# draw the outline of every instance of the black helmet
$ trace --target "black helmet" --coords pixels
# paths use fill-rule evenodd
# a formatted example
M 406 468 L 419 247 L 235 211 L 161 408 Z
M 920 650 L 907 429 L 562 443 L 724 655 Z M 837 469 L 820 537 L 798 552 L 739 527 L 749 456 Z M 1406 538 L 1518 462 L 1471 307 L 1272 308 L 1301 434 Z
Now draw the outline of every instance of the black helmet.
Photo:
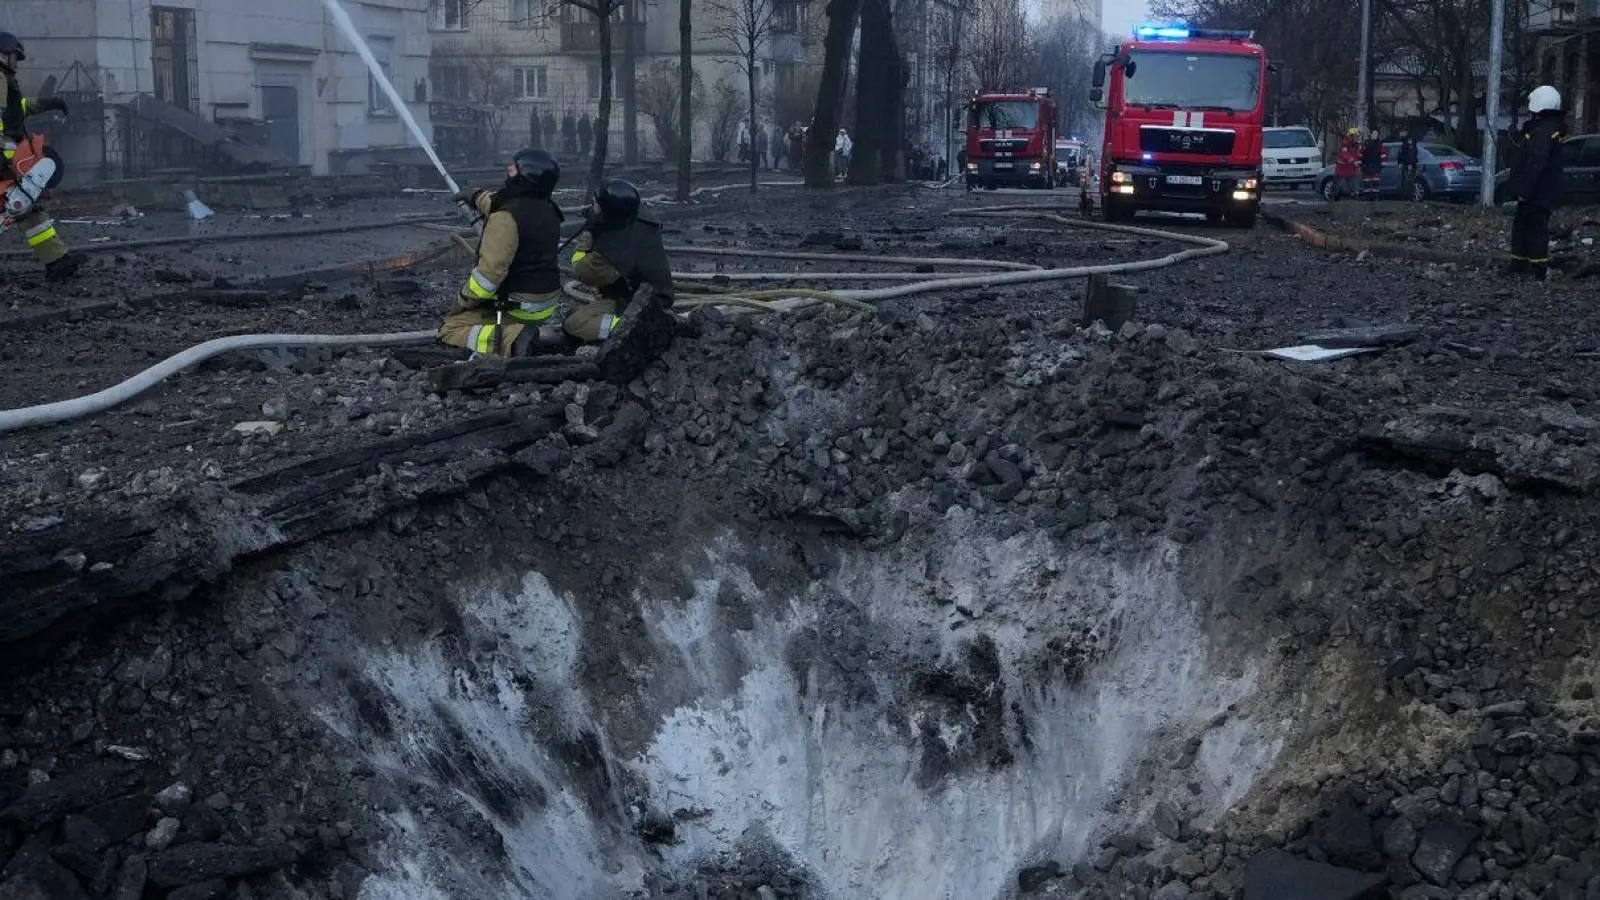
M 637 189 L 632 183 L 622 180 L 612 180 L 604 183 L 594 192 L 594 199 L 604 219 L 615 224 L 624 224 L 636 219 L 641 207 L 641 198 Z
M 535 195 L 541 198 L 550 198 L 560 178 L 560 167 L 555 158 L 545 150 L 536 148 L 523 149 L 515 155 L 512 162 L 513 178 L 532 188 Z
M 8 54 L 15 57 L 18 62 L 26 59 L 24 47 L 20 39 L 10 32 L 0 32 L 0 54 Z

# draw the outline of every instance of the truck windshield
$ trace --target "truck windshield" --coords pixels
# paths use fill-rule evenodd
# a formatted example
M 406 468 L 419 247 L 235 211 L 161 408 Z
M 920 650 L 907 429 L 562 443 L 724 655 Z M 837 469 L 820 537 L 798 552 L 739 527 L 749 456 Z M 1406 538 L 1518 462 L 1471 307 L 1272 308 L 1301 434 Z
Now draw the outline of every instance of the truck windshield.
M 975 127 L 990 129 L 1033 129 L 1038 127 L 1039 113 L 1039 104 L 1027 101 L 994 101 L 975 104 L 972 108 L 972 120 Z
M 1134 106 L 1245 111 L 1256 109 L 1261 91 L 1260 76 L 1261 62 L 1254 57 L 1174 51 L 1137 51 L 1129 55 L 1136 64 L 1134 74 L 1124 78 L 1124 102 Z

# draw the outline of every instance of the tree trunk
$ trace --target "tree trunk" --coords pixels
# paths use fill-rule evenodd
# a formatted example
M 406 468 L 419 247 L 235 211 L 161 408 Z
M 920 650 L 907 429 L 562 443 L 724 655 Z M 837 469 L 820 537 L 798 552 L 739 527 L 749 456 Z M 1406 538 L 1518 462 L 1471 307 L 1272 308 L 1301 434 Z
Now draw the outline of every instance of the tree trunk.
M 891 22 L 888 42 L 883 48 L 885 77 L 884 100 L 879 120 L 885 123 L 884 145 L 882 149 L 882 179 L 888 183 L 903 183 L 906 179 L 906 139 L 905 90 L 910 78 L 910 74 L 905 57 L 895 40 Z
M 757 102 L 756 95 L 757 83 L 756 56 L 753 40 L 747 49 L 746 58 L 748 113 L 748 126 L 750 147 L 749 160 L 749 182 L 750 190 L 753 194 L 758 190 L 759 152 L 757 145 Z
M 626 165 L 633 166 L 639 163 L 638 120 L 636 99 L 637 69 L 636 25 L 634 16 L 635 0 L 623 0 L 624 46 L 622 73 L 622 95 L 624 122 L 624 157 Z
M 681 0 L 679 29 L 680 45 L 680 108 L 679 117 L 677 199 L 687 201 L 691 194 L 692 172 L 691 168 L 693 135 L 692 98 L 693 79 L 692 18 L 693 0 Z
M 830 0 L 827 7 L 828 27 L 824 42 L 824 62 L 810 131 L 806 141 L 804 164 L 805 183 L 809 187 L 824 187 L 833 185 L 832 160 L 834 137 L 839 127 L 849 64 L 849 54 L 862 0 Z
M 1471 40 L 1471 30 L 1468 23 L 1464 22 L 1463 27 L 1464 36 L 1460 54 L 1461 81 L 1459 91 L 1461 98 L 1458 134 L 1456 144 L 1458 148 L 1469 155 L 1477 155 L 1478 151 L 1479 137 L 1476 122 L 1476 104 L 1472 62 L 1476 57 L 1476 50 Z
M 600 47 L 600 95 L 598 107 L 598 118 L 595 124 L 593 155 L 590 171 L 590 189 L 597 189 L 604 180 L 609 136 L 609 120 L 612 107 L 613 76 L 612 71 L 612 35 L 610 18 L 609 11 L 615 7 L 611 5 L 612 0 L 601 0 L 602 14 L 598 16 L 598 32 Z
M 861 37 L 858 53 L 854 147 L 847 181 L 853 185 L 877 185 L 883 180 L 885 155 L 894 152 L 890 132 L 897 131 L 883 116 L 888 112 L 890 87 L 894 66 L 891 58 L 896 55 L 889 0 L 863 0 L 861 11 Z

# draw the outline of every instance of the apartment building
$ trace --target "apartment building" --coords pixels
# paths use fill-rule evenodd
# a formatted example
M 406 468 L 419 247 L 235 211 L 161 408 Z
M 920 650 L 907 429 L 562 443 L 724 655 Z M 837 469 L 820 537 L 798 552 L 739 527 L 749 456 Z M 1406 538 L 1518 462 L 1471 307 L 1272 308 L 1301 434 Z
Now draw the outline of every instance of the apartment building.
M 460 154 L 488 146 L 504 151 L 530 138 L 532 118 L 555 123 L 558 133 L 567 119 L 586 121 L 597 117 L 601 86 L 600 29 L 594 14 L 580 7 L 543 0 L 430 0 L 429 17 L 433 51 L 430 68 L 435 123 L 441 146 Z M 631 64 L 636 85 L 664 60 L 675 64 L 679 57 L 679 4 L 662 0 L 633 0 L 616 12 L 611 23 L 614 83 L 609 131 L 611 156 L 621 158 L 625 99 L 624 78 Z M 758 118 L 771 119 L 778 96 L 805 78 L 822 43 L 812 27 L 814 0 L 762 0 L 773 4 L 770 34 L 757 53 Z M 692 17 L 694 65 L 708 96 L 722 79 L 744 92 L 746 83 L 737 47 L 725 34 L 728 19 L 715 0 L 696 0 Z M 639 113 L 640 150 L 644 158 L 660 155 L 647 115 Z M 709 124 L 696 121 L 696 147 L 704 147 Z
M 1574 133 L 1600 133 L 1600 0 L 1530 0 L 1527 29 L 1538 38 L 1537 82 L 1555 85 L 1561 92 Z
M 118 0 L 7 0 L 8 25 L 27 45 L 29 58 L 20 76 L 25 91 L 62 93 L 73 107 L 65 123 L 45 123 L 76 181 L 140 176 L 159 170 L 243 171 L 303 165 L 318 173 L 359 168 L 386 155 L 414 154 L 415 141 L 321 0 Z M 427 130 L 426 75 L 431 49 L 428 0 L 343 0 L 351 17 L 402 94 L 403 103 Z

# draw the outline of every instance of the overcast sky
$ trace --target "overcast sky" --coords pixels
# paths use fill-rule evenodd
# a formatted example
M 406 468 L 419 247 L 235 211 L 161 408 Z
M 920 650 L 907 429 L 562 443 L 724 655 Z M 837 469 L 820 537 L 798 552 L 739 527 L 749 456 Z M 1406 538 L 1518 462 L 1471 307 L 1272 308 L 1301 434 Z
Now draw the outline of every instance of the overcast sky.
M 1149 18 L 1148 0 L 1102 0 L 1104 21 L 1103 26 L 1106 31 L 1115 37 L 1121 38 L 1129 35 L 1133 26 Z

